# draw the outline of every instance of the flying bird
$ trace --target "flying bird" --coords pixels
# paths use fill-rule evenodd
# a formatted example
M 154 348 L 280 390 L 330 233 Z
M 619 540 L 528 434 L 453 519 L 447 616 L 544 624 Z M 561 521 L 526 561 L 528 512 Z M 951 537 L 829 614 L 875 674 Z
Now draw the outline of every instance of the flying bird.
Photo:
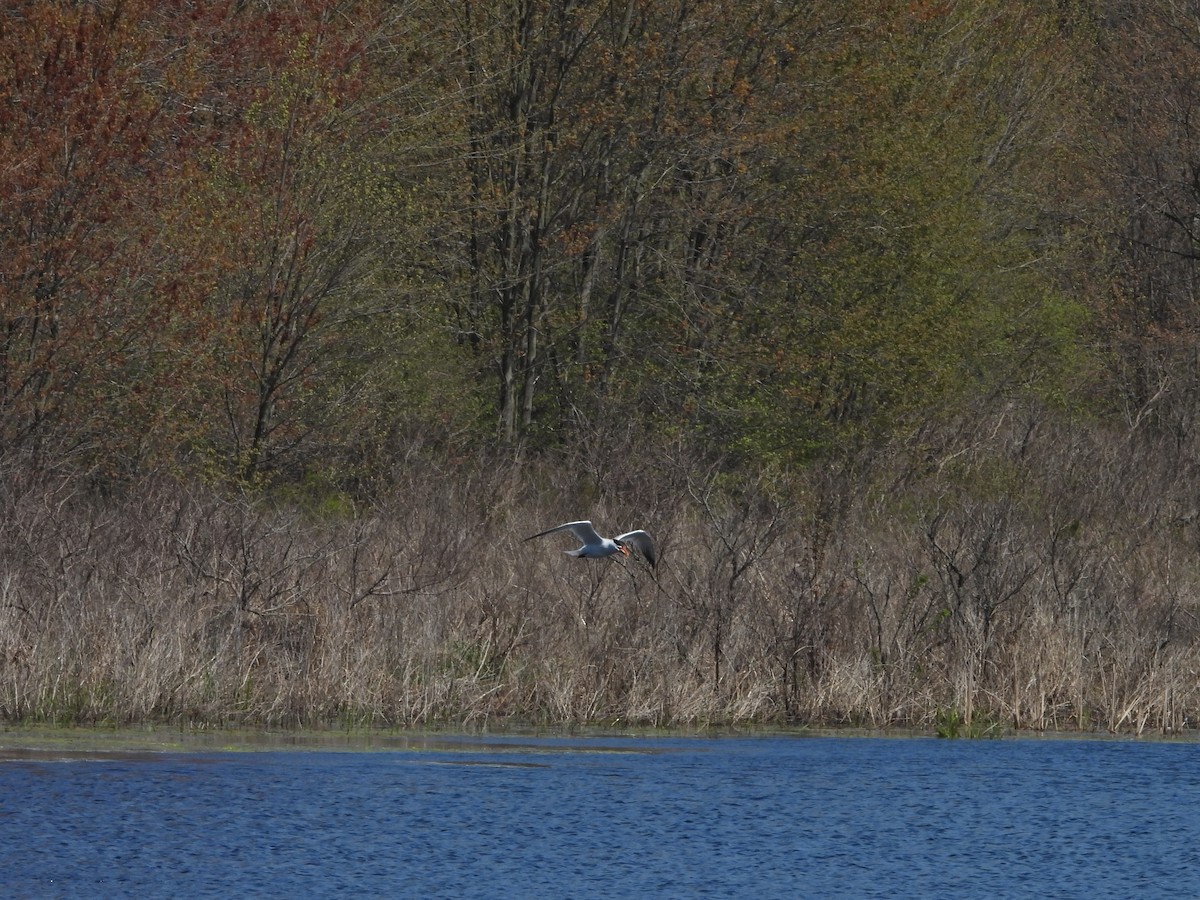
M 568 531 L 583 543 L 578 549 L 565 551 L 571 557 L 600 558 L 611 557 L 619 554 L 628 557 L 631 553 L 631 548 L 646 559 L 652 567 L 656 566 L 658 555 L 654 541 L 645 530 L 634 530 L 611 539 L 602 537 L 597 533 L 590 521 L 578 521 L 563 524 L 528 537 L 526 541 L 547 535 Z

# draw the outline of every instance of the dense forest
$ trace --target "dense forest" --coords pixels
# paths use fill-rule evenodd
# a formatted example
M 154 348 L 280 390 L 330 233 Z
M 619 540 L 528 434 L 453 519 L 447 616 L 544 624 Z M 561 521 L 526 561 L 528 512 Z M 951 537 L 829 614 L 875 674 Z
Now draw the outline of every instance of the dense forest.
M 1110 0 L 747 0 L 13 0 L 0 17 L 0 720 L 398 726 L 416 723 L 849 724 L 977 734 L 1008 727 L 1180 731 L 1200 722 L 1200 2 Z M 610 534 L 644 526 L 659 540 L 661 563 L 568 560 L 569 538 L 520 539 L 578 517 Z

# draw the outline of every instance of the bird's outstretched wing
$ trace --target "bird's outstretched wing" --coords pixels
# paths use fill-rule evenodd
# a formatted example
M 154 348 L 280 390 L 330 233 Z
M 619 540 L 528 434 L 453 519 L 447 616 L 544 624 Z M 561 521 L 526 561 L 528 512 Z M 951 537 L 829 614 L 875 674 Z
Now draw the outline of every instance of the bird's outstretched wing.
M 584 545 L 599 543 L 601 539 L 590 521 L 578 521 L 563 524 L 538 533 L 525 538 L 526 541 L 547 535 L 564 531 L 571 531 Z
M 636 530 L 617 536 L 616 541 L 620 543 L 630 545 L 654 567 L 657 563 L 658 555 L 657 548 L 651 536 L 645 530 Z

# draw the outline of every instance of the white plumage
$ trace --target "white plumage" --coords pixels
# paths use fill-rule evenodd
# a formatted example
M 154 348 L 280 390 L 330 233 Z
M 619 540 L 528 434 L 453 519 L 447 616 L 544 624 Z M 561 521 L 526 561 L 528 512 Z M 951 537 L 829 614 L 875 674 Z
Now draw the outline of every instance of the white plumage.
M 639 529 L 619 535 L 615 538 L 604 538 L 598 534 L 590 521 L 577 521 L 563 524 L 538 533 L 525 539 L 526 541 L 547 535 L 568 531 L 583 543 L 578 549 L 565 551 L 570 557 L 603 558 L 618 555 L 630 556 L 630 547 L 647 560 L 651 566 L 656 566 L 658 555 L 655 543 L 647 532 Z

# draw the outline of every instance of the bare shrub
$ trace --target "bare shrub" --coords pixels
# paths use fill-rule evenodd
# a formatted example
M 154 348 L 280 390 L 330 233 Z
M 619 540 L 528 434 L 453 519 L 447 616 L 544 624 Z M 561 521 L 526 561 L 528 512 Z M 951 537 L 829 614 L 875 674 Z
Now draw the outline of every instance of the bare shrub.
M 870 469 L 831 468 L 788 477 L 740 476 L 680 456 L 588 451 L 597 480 L 577 477 L 579 459 L 403 471 L 374 500 L 240 492 L 164 479 L 100 491 L 79 478 L 30 473 L 8 462 L 0 487 L 0 715 L 9 720 L 402 726 L 413 723 L 545 722 L 665 725 L 778 722 L 985 729 L 994 727 L 1179 731 L 1200 719 L 1198 624 L 1200 535 L 1195 468 L 1180 467 L 1179 453 L 1158 458 L 1150 434 L 1057 424 L 1038 410 L 1005 411 L 987 428 L 960 432 L 876 459 Z M 660 540 L 661 563 L 571 560 L 551 541 L 523 544 L 523 536 L 583 514 L 606 530 L 645 526 Z

